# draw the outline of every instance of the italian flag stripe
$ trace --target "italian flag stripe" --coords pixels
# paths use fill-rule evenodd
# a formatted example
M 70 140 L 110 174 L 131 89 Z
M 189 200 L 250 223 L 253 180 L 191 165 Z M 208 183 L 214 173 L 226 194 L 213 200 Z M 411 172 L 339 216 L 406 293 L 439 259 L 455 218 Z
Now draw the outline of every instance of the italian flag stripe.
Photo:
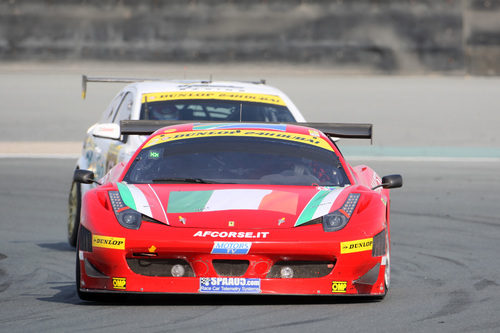
M 124 204 L 132 209 L 136 210 L 136 207 L 134 199 L 129 189 L 125 184 L 121 183 L 117 183 L 119 192 Z
M 325 215 L 329 213 L 330 213 L 331 208 L 339 194 L 341 193 L 343 189 L 335 189 L 325 196 L 319 205 L 319 206 L 315 212 L 311 219 L 314 219 Z
M 297 226 L 312 220 L 315 213 L 323 199 L 329 194 L 332 192 L 327 190 L 326 191 L 322 190 L 317 193 L 309 202 L 304 209 L 297 220 L 297 221 L 294 226 Z
M 118 183 L 118 188 L 124 204 L 133 209 L 145 215 L 150 216 L 152 215 L 150 205 L 144 193 L 137 187 L 133 185 L 129 185 L 121 183 Z
M 169 199 L 167 209 L 167 213 L 199 212 L 204 210 L 206 204 L 212 195 L 213 191 L 174 191 L 169 193 Z

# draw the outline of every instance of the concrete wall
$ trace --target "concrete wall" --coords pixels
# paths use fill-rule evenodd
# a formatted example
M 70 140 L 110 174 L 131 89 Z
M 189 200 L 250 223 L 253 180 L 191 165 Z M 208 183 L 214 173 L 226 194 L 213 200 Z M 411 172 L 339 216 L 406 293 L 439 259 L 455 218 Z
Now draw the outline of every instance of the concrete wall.
M 171 0 L 167 1 L 155 0 L 2 0 L 0 4 L 0 60 L 121 60 L 175 62 L 277 62 L 318 64 L 346 69 L 392 73 L 452 72 L 494 75 L 500 73 L 498 61 L 500 40 L 500 0 L 332 0 Z

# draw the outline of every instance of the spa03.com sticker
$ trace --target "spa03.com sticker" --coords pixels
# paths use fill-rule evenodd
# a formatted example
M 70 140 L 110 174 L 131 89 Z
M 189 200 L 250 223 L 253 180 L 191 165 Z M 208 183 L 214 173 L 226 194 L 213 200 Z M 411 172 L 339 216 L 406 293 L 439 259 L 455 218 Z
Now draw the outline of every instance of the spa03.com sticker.
M 247 294 L 256 293 L 260 293 L 260 278 L 236 278 L 218 277 L 216 278 L 200 278 L 200 287 L 199 291 L 206 293 L 243 293 Z

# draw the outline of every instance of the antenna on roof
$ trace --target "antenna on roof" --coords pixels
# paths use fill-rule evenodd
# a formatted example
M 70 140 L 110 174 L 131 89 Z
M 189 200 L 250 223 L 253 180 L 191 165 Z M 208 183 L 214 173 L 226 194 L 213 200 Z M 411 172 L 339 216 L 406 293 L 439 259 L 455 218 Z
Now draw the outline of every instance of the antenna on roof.
M 209 83 L 212 83 L 212 80 L 213 78 L 211 73 L 209 76 Z

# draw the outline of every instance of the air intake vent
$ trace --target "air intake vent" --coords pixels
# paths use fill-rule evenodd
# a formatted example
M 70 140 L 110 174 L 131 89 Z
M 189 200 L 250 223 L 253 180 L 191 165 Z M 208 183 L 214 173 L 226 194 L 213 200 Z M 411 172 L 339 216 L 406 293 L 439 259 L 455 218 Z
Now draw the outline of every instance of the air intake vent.
M 79 250 L 90 252 L 92 252 L 92 235 L 90 231 L 84 227 L 80 225 L 80 228 L 78 234 L 78 238 Z
M 229 260 L 215 259 L 211 261 L 214 268 L 219 276 L 243 276 L 246 272 L 249 266 L 249 260 Z
M 154 259 L 146 258 L 142 259 L 134 258 L 127 258 L 127 262 L 129 267 L 134 273 L 146 276 L 167 277 L 194 277 L 195 275 L 193 270 L 187 261 L 180 259 Z M 181 274 L 175 272 L 183 272 Z
M 386 231 L 384 228 L 384 230 L 373 237 L 373 241 L 372 254 L 373 257 L 385 255 L 386 251 Z
M 282 270 L 285 268 L 289 275 L 286 277 L 293 278 L 318 278 L 323 277 L 327 275 L 333 270 L 334 266 L 334 261 L 280 261 L 273 265 L 270 271 L 265 278 L 282 278 Z

